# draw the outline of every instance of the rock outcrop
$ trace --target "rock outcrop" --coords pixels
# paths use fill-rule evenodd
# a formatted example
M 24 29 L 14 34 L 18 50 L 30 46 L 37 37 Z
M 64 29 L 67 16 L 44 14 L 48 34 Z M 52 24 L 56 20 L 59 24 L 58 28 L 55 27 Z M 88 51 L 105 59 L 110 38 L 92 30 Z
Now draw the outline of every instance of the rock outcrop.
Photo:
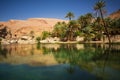
M 119 19 L 120 17 L 120 8 L 118 11 L 114 12 L 108 16 L 112 19 Z
M 31 19 L 23 20 L 10 20 L 6 22 L 0 22 L 0 26 L 1 25 L 7 26 L 10 30 L 11 29 L 12 36 L 13 38 L 16 37 L 20 37 L 26 35 L 30 35 L 30 32 L 33 31 L 34 32 L 34 36 L 40 36 L 43 31 L 47 31 L 51 32 L 53 30 L 53 26 L 58 22 L 64 22 L 62 21 L 67 22 L 66 20 L 57 19 L 47 18 L 29 18 Z

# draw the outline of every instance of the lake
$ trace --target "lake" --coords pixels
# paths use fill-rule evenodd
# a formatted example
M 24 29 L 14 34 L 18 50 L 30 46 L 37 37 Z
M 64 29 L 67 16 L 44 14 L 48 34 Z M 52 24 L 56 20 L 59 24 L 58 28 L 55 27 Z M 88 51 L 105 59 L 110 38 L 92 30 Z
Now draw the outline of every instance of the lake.
M 120 80 L 120 44 L 114 44 L 110 45 L 106 44 L 36 44 L 28 45 L 18 44 L 12 44 L 8 45 L 4 45 L 0 46 L 0 80 Z

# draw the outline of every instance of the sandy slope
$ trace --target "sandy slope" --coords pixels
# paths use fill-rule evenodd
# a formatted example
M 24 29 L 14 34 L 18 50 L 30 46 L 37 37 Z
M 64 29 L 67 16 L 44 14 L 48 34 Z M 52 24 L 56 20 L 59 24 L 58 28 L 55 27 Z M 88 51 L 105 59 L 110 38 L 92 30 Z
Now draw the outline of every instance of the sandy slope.
M 42 31 L 52 31 L 53 30 L 53 26 L 58 22 L 64 22 L 62 21 L 68 22 L 65 20 L 50 18 L 30 18 L 26 20 L 10 20 L 6 22 L 0 22 L 0 24 L 2 24 L 6 26 L 11 29 L 12 34 L 15 35 L 16 34 L 18 36 L 25 35 L 29 35 L 30 33 L 30 31 L 34 31 L 35 35 L 37 35 L 37 36 L 41 34 Z

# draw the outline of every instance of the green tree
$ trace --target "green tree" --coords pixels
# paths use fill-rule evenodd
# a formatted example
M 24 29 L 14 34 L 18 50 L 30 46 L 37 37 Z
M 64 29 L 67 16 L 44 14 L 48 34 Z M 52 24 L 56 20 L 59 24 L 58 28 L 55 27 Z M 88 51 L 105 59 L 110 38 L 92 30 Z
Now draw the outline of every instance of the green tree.
M 86 25 L 86 20 L 85 15 L 84 17 L 83 15 L 79 17 L 78 20 L 79 23 L 81 27 L 81 29 L 85 27 Z
M 37 44 L 38 43 L 40 43 L 41 38 L 40 37 L 36 37 Z
M 69 22 L 73 17 L 74 19 L 74 14 L 72 12 L 68 12 L 65 17 L 65 18 L 69 18 Z
M 53 37 L 57 37 L 64 38 L 65 36 L 66 31 L 67 27 L 67 24 L 64 22 L 59 22 L 55 24 L 52 35 Z
M 108 27 L 109 32 L 111 36 L 114 36 L 120 34 L 120 19 L 113 19 L 107 18 L 106 17 L 105 22 Z
M 104 20 L 103 13 L 103 9 L 106 5 L 105 6 L 105 1 L 101 0 L 100 0 L 97 2 L 96 3 L 94 7 L 94 10 L 98 12 L 99 11 L 100 12 L 100 16 L 103 23 L 104 31 L 105 33 L 106 31 L 106 36 L 108 37 L 109 43 L 111 43 L 110 36 L 106 25 Z
M 7 26 L 1 25 L 0 26 L 0 37 L 2 38 L 6 38 L 7 35 L 9 35 L 9 28 Z
M 91 13 L 88 13 L 85 15 L 87 24 L 91 24 L 92 22 L 93 17 Z
M 67 40 L 70 40 L 71 41 L 75 39 L 76 35 L 75 35 L 77 31 L 78 33 L 79 27 L 79 25 L 77 21 L 75 20 L 71 20 L 68 24 L 67 30 L 66 33 Z
M 81 29 L 86 27 L 86 26 L 91 24 L 92 22 L 93 17 L 91 13 L 86 13 L 88 14 L 83 15 L 78 18 L 78 23 L 80 24 L 81 28 Z
M 89 41 L 92 40 L 93 36 L 93 30 L 91 26 L 93 18 L 93 17 L 91 13 L 86 13 L 88 14 L 83 15 L 78 18 L 78 22 L 80 25 L 79 29 L 83 34 L 84 32 L 85 41 Z
M 97 17 L 93 23 L 92 24 L 93 30 L 95 35 L 94 39 L 95 41 L 100 40 L 102 39 L 103 35 L 103 33 L 104 29 L 102 28 L 104 28 L 102 24 L 101 25 L 102 22 L 100 17 Z
M 42 40 L 45 39 L 50 36 L 50 32 L 46 31 L 43 31 L 42 34 Z

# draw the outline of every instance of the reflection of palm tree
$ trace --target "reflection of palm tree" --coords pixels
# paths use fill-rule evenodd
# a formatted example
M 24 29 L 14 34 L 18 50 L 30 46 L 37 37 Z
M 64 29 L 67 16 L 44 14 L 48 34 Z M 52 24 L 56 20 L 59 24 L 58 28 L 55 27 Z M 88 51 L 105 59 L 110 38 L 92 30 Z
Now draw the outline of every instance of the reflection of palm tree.
M 96 62 L 99 62 L 100 61 L 100 64 L 96 64 L 101 66 L 102 65 L 102 68 L 101 69 L 102 69 L 102 71 L 101 74 L 98 74 L 101 75 L 104 78 L 105 75 L 105 68 L 106 68 L 106 65 L 108 62 L 109 61 L 108 59 L 109 59 L 109 56 L 111 52 L 111 45 L 108 45 L 107 47 L 106 45 L 103 45 L 103 47 L 100 46 L 100 47 L 96 47 L 96 46 L 95 47 L 96 47 L 95 53 L 98 53 L 94 55 L 92 58 L 94 62 L 96 61 Z M 101 50 L 98 51 L 99 48 L 103 48 Z M 103 62 L 102 62 L 103 59 Z M 106 47 L 105 46 L 106 46 Z M 101 62 L 102 62 L 102 63 Z
M 31 55 L 34 55 L 34 48 L 32 44 L 31 49 Z
M 0 55 L 5 56 L 3 57 L 7 58 L 7 54 L 8 52 L 7 48 L 2 48 L 2 46 L 0 46 Z
M 11 54 L 12 50 L 11 44 L 8 50 L 8 52 L 11 56 L 12 52 Z
M 38 51 L 40 48 L 41 47 L 39 42 L 38 41 L 36 48 L 37 46 Z
M 109 46 L 107 50 L 105 50 L 104 55 L 105 53 L 105 58 L 103 68 L 103 73 L 105 69 L 105 66 L 107 63 L 109 56 L 109 55 L 111 52 L 111 45 L 107 45 Z
M 71 66 L 66 69 L 68 73 L 73 74 L 75 71 L 74 66 L 69 65 Z

